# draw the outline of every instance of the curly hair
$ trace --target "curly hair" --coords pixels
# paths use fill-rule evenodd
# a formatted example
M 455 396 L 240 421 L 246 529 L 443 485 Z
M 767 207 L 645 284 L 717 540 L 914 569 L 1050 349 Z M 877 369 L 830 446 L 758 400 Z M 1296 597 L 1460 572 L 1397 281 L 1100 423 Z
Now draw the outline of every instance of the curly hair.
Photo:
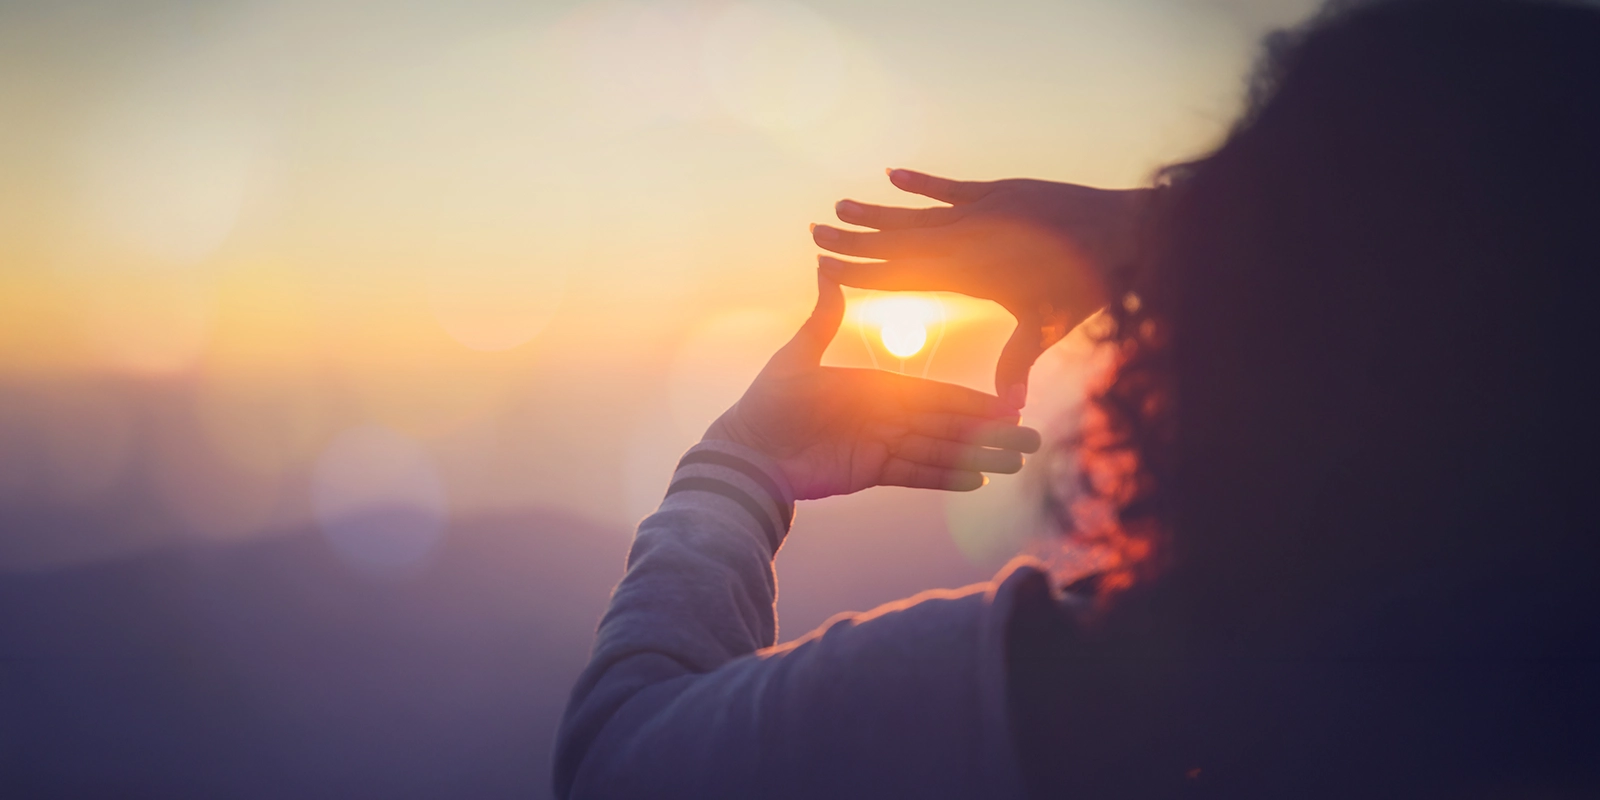
M 1082 427 L 1064 449 L 1076 457 L 1072 487 L 1058 482 L 1045 500 L 1065 531 L 1075 573 L 1090 576 L 1068 588 L 1106 598 L 1187 563 L 1232 576 L 1276 570 L 1295 558 L 1306 576 L 1383 558 L 1414 566 L 1427 563 L 1445 539 L 1403 529 L 1423 518 L 1455 528 L 1463 552 L 1489 560 L 1526 501 L 1497 503 L 1495 486 L 1550 486 L 1553 466 L 1567 456 L 1552 430 L 1588 443 L 1587 394 L 1568 386 L 1572 363 L 1597 342 L 1582 305 L 1596 298 L 1579 280 L 1600 258 L 1589 230 L 1597 211 L 1600 72 L 1600 12 L 1583 4 L 1500 0 L 1335 2 L 1300 27 L 1269 35 L 1249 85 L 1247 109 L 1214 154 L 1160 171 L 1137 258 L 1115 273 L 1101 380 L 1092 386 Z M 1535 317 L 1520 327 L 1493 324 L 1510 307 Z M 1551 502 L 1570 511 L 1581 498 L 1563 495 Z M 1338 552 L 1316 535 L 1351 543 Z M 1547 558 L 1550 547 L 1518 547 Z M 1330 577 L 1295 584 L 1330 586 Z

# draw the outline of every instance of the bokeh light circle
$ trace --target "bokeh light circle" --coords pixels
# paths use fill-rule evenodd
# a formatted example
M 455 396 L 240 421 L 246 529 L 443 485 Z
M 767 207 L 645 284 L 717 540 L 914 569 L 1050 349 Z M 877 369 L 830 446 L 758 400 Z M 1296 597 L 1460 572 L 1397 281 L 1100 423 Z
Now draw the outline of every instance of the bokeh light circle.
M 88 117 L 71 142 L 75 206 L 72 210 L 79 232 L 71 246 L 84 250 L 77 256 L 95 263 L 108 260 L 151 268 L 190 267 L 207 259 L 232 235 L 260 174 L 272 137 L 252 87 L 244 89 L 225 58 L 202 47 L 196 52 L 129 72 L 91 106 Z
M 924 94 L 908 69 L 893 69 L 880 58 L 868 42 L 850 38 L 843 40 L 842 86 L 829 112 L 805 125 L 772 132 L 775 141 L 841 178 L 852 179 L 880 172 L 885 165 L 913 163 L 926 137 L 927 110 Z
M 319 527 L 340 557 L 361 572 L 383 576 L 404 575 L 419 570 L 439 545 L 446 531 L 447 507 L 445 488 L 431 458 L 418 443 L 382 426 L 367 424 L 341 432 L 323 452 L 313 470 L 312 508 Z
M 773 131 L 805 127 L 827 117 L 836 105 L 844 78 L 844 51 L 832 27 L 814 11 L 793 2 L 742 2 L 731 4 L 712 21 L 707 30 L 702 65 L 706 79 L 724 110 L 739 120 L 758 129 Z

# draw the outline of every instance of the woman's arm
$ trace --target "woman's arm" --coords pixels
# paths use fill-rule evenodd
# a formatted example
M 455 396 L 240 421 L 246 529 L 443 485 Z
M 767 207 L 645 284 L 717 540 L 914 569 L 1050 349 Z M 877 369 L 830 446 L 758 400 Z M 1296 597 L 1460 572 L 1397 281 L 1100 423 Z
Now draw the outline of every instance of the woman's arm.
M 606 796 L 608 787 L 636 786 L 639 780 L 695 779 L 687 774 L 650 776 L 680 761 L 685 772 L 693 768 L 706 771 L 728 759 L 706 781 L 744 773 L 739 741 L 725 742 L 725 731 L 681 702 L 693 679 L 776 642 L 774 554 L 788 531 L 794 500 L 786 480 L 760 454 L 730 442 L 708 441 L 690 450 L 679 464 L 660 509 L 641 523 L 621 581 L 600 624 L 594 655 L 574 688 L 560 734 L 554 767 L 558 797 Z M 700 748 L 717 741 L 721 752 L 687 760 L 665 748 Z M 664 723 L 675 731 L 666 741 L 655 740 Z
M 783 489 L 776 468 L 760 454 L 726 442 L 710 441 L 692 448 L 680 466 L 661 510 L 641 523 L 626 572 L 600 628 L 595 654 L 574 691 L 559 737 L 555 766 L 556 794 L 563 798 L 741 798 L 1022 797 L 1022 780 L 1006 715 L 1004 635 L 1015 579 L 953 591 L 933 592 L 865 614 L 841 615 L 801 640 L 775 648 L 774 587 L 768 523 L 787 522 L 783 495 L 765 494 L 763 475 Z
M 1016 426 L 1011 412 L 995 396 L 878 371 L 823 368 L 816 363 L 843 316 L 838 286 L 824 281 L 817 311 L 793 341 L 775 356 L 746 394 L 681 461 L 660 510 L 641 523 L 623 579 L 600 626 L 594 656 L 575 688 L 560 732 L 555 767 L 557 792 L 561 797 L 718 796 L 847 796 L 953 785 L 1008 787 L 1016 778 L 1006 739 L 1000 677 L 978 680 L 980 652 L 1003 653 L 1002 645 L 980 646 L 990 601 L 981 591 L 928 600 L 895 613 L 838 619 L 824 632 L 790 646 L 775 648 L 773 556 L 787 533 L 794 501 L 884 484 L 970 489 L 981 485 L 980 471 L 1015 471 L 1038 444 L 1038 433 Z

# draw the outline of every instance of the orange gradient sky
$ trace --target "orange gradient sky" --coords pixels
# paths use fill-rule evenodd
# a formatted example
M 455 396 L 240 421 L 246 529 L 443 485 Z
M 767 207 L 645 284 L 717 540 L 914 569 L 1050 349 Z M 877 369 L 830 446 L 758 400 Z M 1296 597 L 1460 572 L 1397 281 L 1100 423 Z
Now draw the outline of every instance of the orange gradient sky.
M 828 220 L 837 198 L 903 203 L 882 175 L 890 165 L 968 178 L 1039 177 L 1109 186 L 1139 185 L 1160 165 L 1204 152 L 1236 112 L 1258 35 L 1304 14 L 1308 3 L 1235 0 L 1028 0 L 940 3 L 854 2 L 477 2 L 409 4 L 294 2 L 9 4 L 0 9 L 0 175 L 0 496 L 89 505 L 121 491 L 150 496 L 171 513 L 172 529 L 0 548 L 0 566 L 27 567 L 122 553 L 172 536 L 230 539 L 258 534 L 361 503 L 420 503 L 431 518 L 532 507 L 554 508 L 624 531 L 655 504 L 675 459 L 803 319 L 815 296 L 809 222 Z M 908 370 L 985 389 L 1010 320 L 994 305 L 949 296 Z M 1025 495 L 1028 472 L 947 505 L 950 533 L 975 562 L 990 563 L 1016 544 L 995 510 Z M 1081 341 L 1050 355 L 1027 421 L 1053 425 L 1086 350 Z M 829 353 L 831 363 L 899 368 L 856 331 L 857 314 Z M 929 496 L 890 490 L 869 501 L 889 510 Z

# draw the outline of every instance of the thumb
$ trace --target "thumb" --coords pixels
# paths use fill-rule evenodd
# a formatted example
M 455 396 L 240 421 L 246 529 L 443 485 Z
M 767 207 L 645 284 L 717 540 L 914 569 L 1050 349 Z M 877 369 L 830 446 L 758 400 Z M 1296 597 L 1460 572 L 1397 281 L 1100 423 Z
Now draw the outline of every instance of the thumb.
M 845 308 L 845 300 L 839 283 L 825 276 L 819 272 L 817 276 L 818 290 L 818 300 L 812 313 L 789 343 L 783 349 L 786 355 L 794 361 L 812 365 L 819 365 L 823 354 L 835 336 L 843 320 Z
M 1002 351 L 997 364 L 995 382 L 997 395 L 1019 412 L 1025 403 L 1027 385 L 1031 368 L 1044 349 L 1042 334 L 1038 323 L 1031 320 L 1020 320 Z

